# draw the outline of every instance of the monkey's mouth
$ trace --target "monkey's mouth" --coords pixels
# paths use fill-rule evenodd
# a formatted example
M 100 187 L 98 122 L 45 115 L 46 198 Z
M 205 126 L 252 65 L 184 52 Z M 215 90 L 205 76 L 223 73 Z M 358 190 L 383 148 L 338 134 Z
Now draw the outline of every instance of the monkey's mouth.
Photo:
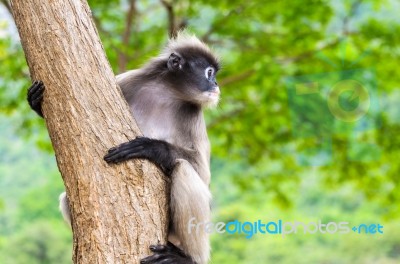
M 219 97 L 220 93 L 219 91 L 212 91 L 207 93 L 210 95 L 208 96 L 213 97 Z
M 217 86 L 215 87 L 214 88 L 214 89 L 210 91 L 208 91 L 208 94 L 213 97 L 219 97 L 220 93 L 220 90 L 218 86 Z
M 217 100 L 219 99 L 220 93 L 219 89 L 217 90 L 215 90 L 206 92 L 206 96 L 212 101 Z
M 213 90 L 204 92 L 203 95 L 204 96 L 203 98 L 205 106 L 210 107 L 216 106 L 218 104 L 220 96 L 220 92 L 219 88 Z

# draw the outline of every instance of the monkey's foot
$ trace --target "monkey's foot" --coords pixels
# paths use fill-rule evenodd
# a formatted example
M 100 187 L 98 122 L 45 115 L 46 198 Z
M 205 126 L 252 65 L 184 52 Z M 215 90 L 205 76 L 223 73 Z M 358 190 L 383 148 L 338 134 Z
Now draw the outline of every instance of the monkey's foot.
M 197 264 L 180 249 L 173 244 L 169 242 L 168 241 L 167 245 L 154 245 L 150 246 L 150 249 L 154 254 L 145 258 L 140 261 L 141 264 L 193 264 Z
M 28 102 L 30 106 L 39 116 L 43 117 L 41 103 L 42 103 L 44 90 L 45 88 L 43 82 L 39 81 L 35 81 L 28 90 L 27 97 Z
M 161 168 L 166 175 L 170 175 L 172 171 L 174 166 L 175 160 L 172 156 L 170 146 L 167 142 L 159 140 L 152 139 L 145 137 L 137 137 L 135 139 L 110 149 L 106 155 L 105 154 L 104 160 L 109 163 L 117 163 L 131 159 L 140 158 L 147 159 L 154 163 Z

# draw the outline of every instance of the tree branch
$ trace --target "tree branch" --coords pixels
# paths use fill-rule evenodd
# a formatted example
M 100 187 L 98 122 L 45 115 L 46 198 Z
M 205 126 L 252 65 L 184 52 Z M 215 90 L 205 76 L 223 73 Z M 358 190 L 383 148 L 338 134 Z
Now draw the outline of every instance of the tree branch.
M 126 20 L 125 29 L 122 36 L 122 43 L 124 47 L 128 47 L 129 46 L 129 42 L 132 30 L 133 22 L 135 18 L 137 13 L 136 4 L 136 0 L 130 0 L 130 3 L 128 11 L 126 15 Z M 128 59 L 128 55 L 124 52 L 120 50 L 118 50 L 118 66 L 119 72 L 125 72 L 126 70 L 127 63 Z
M 95 14 L 92 14 L 92 17 L 97 29 L 100 33 L 108 38 L 116 38 L 111 33 L 107 31 L 103 28 L 101 23 L 100 21 Z M 117 56 L 124 53 L 122 50 L 112 43 L 110 44 L 110 48 L 114 50 L 116 52 Z M 118 72 L 121 73 L 125 71 L 120 71 L 118 67 Z M 129 60 L 130 57 L 126 59 Z M 127 54 L 126 56 L 128 57 Z
M 319 52 L 325 49 L 333 47 L 340 43 L 340 42 L 342 39 L 343 38 L 338 38 L 333 41 L 319 48 L 307 51 L 292 57 L 280 58 L 278 57 L 274 59 L 275 62 L 280 64 L 284 64 L 293 62 L 297 61 L 302 60 L 311 56 L 318 52 Z
M 226 77 L 220 81 L 219 80 L 219 84 L 222 86 L 225 86 L 236 82 L 241 81 L 248 78 L 253 75 L 256 71 L 254 69 L 250 69 L 235 75 L 234 75 Z
M 176 37 L 177 32 L 176 27 L 176 22 L 175 15 L 173 7 L 173 5 L 166 0 L 161 0 L 162 5 L 164 6 L 167 12 L 168 18 L 168 27 L 169 37 L 172 38 Z

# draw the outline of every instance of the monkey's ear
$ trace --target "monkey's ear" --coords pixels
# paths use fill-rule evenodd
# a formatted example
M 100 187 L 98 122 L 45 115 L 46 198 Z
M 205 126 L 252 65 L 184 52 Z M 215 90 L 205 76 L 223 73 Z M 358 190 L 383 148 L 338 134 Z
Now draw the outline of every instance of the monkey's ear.
M 171 71 L 175 71 L 179 69 L 182 69 L 182 66 L 184 62 L 183 58 L 179 55 L 175 53 L 172 53 L 169 57 L 167 64 L 169 70 Z

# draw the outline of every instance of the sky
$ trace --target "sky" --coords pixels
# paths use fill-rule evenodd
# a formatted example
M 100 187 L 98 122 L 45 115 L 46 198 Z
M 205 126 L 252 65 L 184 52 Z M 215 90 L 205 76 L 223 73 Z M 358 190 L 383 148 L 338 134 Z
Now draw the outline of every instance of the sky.
M 8 11 L 4 6 L 0 4 L 0 38 L 5 38 L 3 37 L 7 36 L 11 34 L 14 38 L 15 35 L 15 40 L 19 40 L 19 38 L 18 33 L 12 18 Z

